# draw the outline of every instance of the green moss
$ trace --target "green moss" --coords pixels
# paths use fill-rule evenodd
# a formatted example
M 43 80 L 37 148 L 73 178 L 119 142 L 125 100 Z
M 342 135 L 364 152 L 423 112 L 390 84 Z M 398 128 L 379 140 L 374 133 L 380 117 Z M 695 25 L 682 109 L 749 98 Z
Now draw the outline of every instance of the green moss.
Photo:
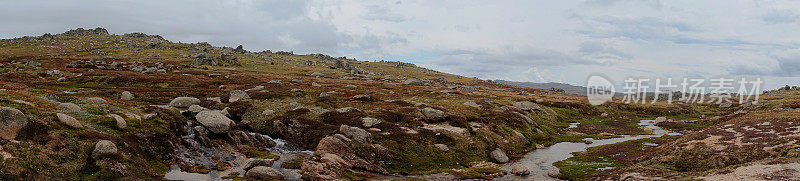
M 276 155 L 272 154 L 265 150 L 260 149 L 252 146 L 246 145 L 239 145 L 239 147 L 243 154 L 250 158 L 270 159 L 278 159 L 281 157 Z
M 304 160 L 303 158 L 299 158 L 284 162 L 281 165 L 282 168 L 293 169 L 300 169 L 300 167 L 302 163 Z

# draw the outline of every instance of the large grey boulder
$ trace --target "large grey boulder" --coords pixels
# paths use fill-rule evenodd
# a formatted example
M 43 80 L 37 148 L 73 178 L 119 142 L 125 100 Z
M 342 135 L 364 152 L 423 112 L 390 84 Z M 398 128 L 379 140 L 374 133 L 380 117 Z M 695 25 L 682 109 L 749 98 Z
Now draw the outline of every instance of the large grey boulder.
M 20 111 L 14 108 L 6 107 L 0 107 L 0 138 L 7 140 L 14 140 L 18 133 L 27 123 L 27 117 Z
M 81 111 L 81 107 L 75 104 L 71 103 L 60 103 L 57 107 L 58 110 L 68 113 L 72 113 L 79 112 Z
M 509 159 L 503 150 L 502 150 L 498 148 L 496 149 L 490 153 L 490 156 L 493 162 L 494 161 L 496 163 L 505 163 L 509 161 Z
M 112 142 L 108 140 L 102 140 L 97 143 L 96 144 L 91 156 L 92 156 L 93 159 L 98 160 L 100 159 L 113 157 L 117 155 L 118 151 L 116 145 Z
M 121 99 L 124 100 L 128 101 L 134 99 L 134 94 L 132 94 L 132 93 L 128 91 L 123 91 L 121 95 Z
M 257 166 L 247 171 L 246 176 L 247 178 L 261 180 L 280 180 L 284 178 L 283 174 L 275 169 L 270 167 L 264 166 Z
M 202 102 L 198 99 L 193 97 L 176 97 L 178 98 L 174 98 L 169 104 L 169 106 L 174 107 L 183 108 L 187 108 L 191 106 L 192 105 L 200 104 Z
M 114 119 L 115 119 L 117 127 L 121 129 L 127 127 L 127 123 L 125 119 L 119 115 L 115 114 L 114 114 L 107 115 Z
M 217 134 L 222 134 L 227 133 L 230 129 L 230 125 L 234 123 L 233 121 L 224 115 L 220 111 L 210 110 L 206 110 L 198 113 L 195 117 L 197 120 L 199 122 L 209 130 Z
M 343 133 L 345 135 L 361 143 L 365 143 L 372 140 L 372 135 L 367 131 L 357 127 L 354 127 L 345 125 L 341 125 L 339 129 L 339 131 Z
M 446 116 L 446 115 L 443 111 L 428 107 L 422 109 L 421 112 L 425 119 L 426 119 L 430 121 L 436 121 L 444 119 Z
M 78 121 L 78 120 L 68 115 L 60 113 L 57 113 L 56 115 L 60 122 L 61 122 L 71 127 L 76 128 L 83 128 L 83 127 Z

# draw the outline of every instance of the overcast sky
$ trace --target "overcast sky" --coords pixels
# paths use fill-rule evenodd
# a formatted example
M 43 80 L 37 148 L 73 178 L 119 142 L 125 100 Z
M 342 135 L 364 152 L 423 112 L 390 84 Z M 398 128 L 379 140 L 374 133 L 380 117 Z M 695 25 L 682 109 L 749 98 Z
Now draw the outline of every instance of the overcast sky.
M 720 0 L 716 1 L 678 0 L 659 1 L 637 0 L 471 1 L 460 0 L 446 1 L 267 1 L 233 0 L 208 1 L 200 0 L 168 1 L 127 0 L 123 1 L 20 1 L 0 0 L 0 37 L 6 38 L 62 32 L 69 29 L 103 27 L 115 34 L 138 32 L 161 35 L 174 42 L 208 42 L 216 46 L 235 46 L 241 44 L 248 50 L 291 50 L 297 53 L 323 53 L 335 56 L 355 57 L 360 60 L 399 60 L 450 73 L 479 78 L 539 82 L 563 82 L 582 85 L 591 73 L 602 73 L 619 82 L 628 76 L 673 78 L 758 76 L 764 78 L 769 89 L 784 84 L 799 85 L 800 67 L 800 1 L 767 1 Z

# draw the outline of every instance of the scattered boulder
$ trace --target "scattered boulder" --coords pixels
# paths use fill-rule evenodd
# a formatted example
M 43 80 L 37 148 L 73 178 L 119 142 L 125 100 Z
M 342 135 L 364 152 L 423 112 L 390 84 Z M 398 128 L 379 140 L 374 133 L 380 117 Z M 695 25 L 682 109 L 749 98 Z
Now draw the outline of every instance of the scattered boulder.
M 199 105 L 195 105 L 197 104 L 189 106 L 188 111 L 195 113 L 198 113 L 204 110 L 205 110 L 205 108 Z
M 107 116 L 115 119 L 117 127 L 121 129 L 127 127 L 127 123 L 124 118 L 119 115 L 115 114 L 111 114 Z
M 345 125 L 341 125 L 339 129 L 339 132 L 341 132 L 345 135 L 361 143 L 365 143 L 372 140 L 372 135 L 367 131 L 357 127 L 354 127 Z
M 269 109 L 265 109 L 267 110 L 262 111 L 262 115 L 265 116 L 270 116 L 275 114 L 275 111 Z
M 187 108 L 191 106 L 192 105 L 200 104 L 202 102 L 198 99 L 193 97 L 178 97 L 174 99 L 169 103 L 169 106 L 174 107 L 183 108 Z
M 429 120 L 430 121 L 438 121 L 443 119 L 446 118 L 446 114 L 443 111 L 428 107 L 422 109 L 421 112 L 425 119 Z
M 319 98 L 324 98 L 322 99 L 331 98 L 331 95 L 327 93 L 324 92 L 319 94 Z
M 517 164 L 513 166 L 511 170 L 511 173 L 517 175 L 528 175 L 530 174 L 530 170 L 525 166 L 522 164 Z
M 47 70 L 45 71 L 47 75 L 52 77 L 60 75 L 60 70 Z
M 504 151 L 499 148 L 496 149 L 490 153 L 490 158 L 496 163 L 505 163 L 509 161 L 509 159 L 505 153 Z
M 584 139 L 583 138 L 583 142 L 586 144 L 592 144 L 593 142 L 593 140 L 588 138 Z
M 229 118 L 224 115 L 219 111 L 210 110 L 206 110 L 198 113 L 195 117 L 197 120 L 199 122 L 209 130 L 214 133 L 219 134 L 223 134 L 229 132 L 231 125 L 235 122 Z
M 354 100 L 365 101 L 372 101 L 373 99 L 371 95 L 367 94 L 363 94 L 354 96 L 353 97 Z
M 235 102 L 241 99 L 249 99 L 250 97 L 245 91 L 239 90 L 235 90 L 231 92 L 230 91 L 230 95 L 229 102 Z
M 78 120 L 68 115 L 60 113 L 57 113 L 56 115 L 60 122 L 64 123 L 65 124 L 74 128 L 83 128 L 83 127 L 78 121 Z
M 97 160 L 105 158 L 110 158 L 115 156 L 118 154 L 118 150 L 115 144 L 112 142 L 108 140 L 102 140 L 98 142 L 97 142 L 91 156 L 92 156 L 93 159 Z
M 411 79 L 407 79 L 403 81 L 403 84 L 409 85 L 420 86 L 424 85 L 424 82 L 421 80 L 417 78 L 409 78 Z
M 22 112 L 14 108 L 8 107 L 0 107 L 0 138 L 7 140 L 11 140 L 15 139 L 19 131 L 27 124 L 28 120 Z
M 515 130 L 513 130 L 513 132 L 517 138 L 518 139 L 522 141 L 523 142 L 527 142 L 527 138 L 521 133 Z
M 552 167 L 549 171 L 548 169 L 547 175 L 553 178 L 559 178 L 561 175 L 560 169 L 556 167 Z
M 134 94 L 132 94 L 132 93 L 128 91 L 124 91 L 123 93 L 122 91 L 121 98 L 123 100 L 129 101 L 133 99 L 134 99 Z
M 597 135 L 605 137 L 614 136 L 614 134 L 605 132 L 601 132 L 603 133 L 600 133 Z
M 358 108 L 348 107 L 343 107 L 345 108 L 340 108 L 335 110 L 340 113 L 344 113 L 353 111 L 357 111 L 355 112 L 361 111 L 357 109 Z
M 664 122 L 668 119 L 665 117 L 658 117 L 653 121 L 656 123 Z
M 247 178 L 261 180 L 280 180 L 284 178 L 283 174 L 275 169 L 270 167 L 264 166 L 257 166 L 247 171 L 246 176 Z
M 249 170 L 253 168 L 258 166 L 262 166 L 271 167 L 273 164 L 275 160 L 273 159 L 264 159 L 254 158 L 250 158 L 245 162 L 244 166 L 244 170 Z
M 81 111 L 81 107 L 78 106 L 78 105 L 71 103 L 60 103 L 57 107 L 58 110 L 68 113 L 72 113 L 79 112 Z
M 537 111 L 541 111 L 542 109 L 538 104 L 528 101 L 519 101 L 521 102 L 516 102 L 514 103 L 514 107 L 516 107 L 524 111 L 533 111 L 533 110 Z
M 93 97 L 86 99 L 87 104 L 88 103 L 95 104 L 102 104 L 107 102 L 106 100 L 100 97 Z
M 364 117 L 361 119 L 363 123 L 364 128 L 365 127 L 371 127 L 378 124 L 382 123 L 383 122 L 379 119 L 370 117 Z
M 449 151 L 449 147 L 447 145 L 443 144 L 434 144 L 435 147 L 441 151 L 446 152 L 448 152 Z
M 324 74 L 316 72 L 314 72 L 310 74 L 310 76 L 315 77 L 323 77 L 324 75 Z
M 32 67 L 36 67 L 41 65 L 41 63 L 31 60 L 32 61 L 28 61 L 25 65 L 26 66 Z

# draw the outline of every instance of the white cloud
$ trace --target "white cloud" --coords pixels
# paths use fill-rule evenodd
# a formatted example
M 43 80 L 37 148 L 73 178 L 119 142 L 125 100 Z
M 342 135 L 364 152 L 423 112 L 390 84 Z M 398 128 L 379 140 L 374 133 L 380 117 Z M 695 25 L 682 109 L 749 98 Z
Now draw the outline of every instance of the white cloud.
M 61 32 L 78 27 L 105 27 L 113 33 L 142 32 L 161 35 L 173 41 L 194 42 L 206 41 L 215 45 L 234 46 L 241 44 L 248 50 L 291 50 L 297 53 L 321 53 L 365 59 L 410 61 L 442 71 L 487 79 L 502 78 L 537 81 L 561 81 L 581 84 L 590 73 L 604 73 L 617 80 L 630 76 L 692 76 L 763 75 L 771 85 L 789 84 L 787 77 L 800 76 L 800 54 L 796 53 L 800 43 L 800 1 L 739 1 L 717 0 L 707 1 L 677 0 L 671 1 L 648 0 L 522 1 L 427 1 L 410 0 L 365 2 L 353 0 L 259 1 L 244 0 L 228 1 L 195 0 L 161 1 L 98 1 L 80 0 L 54 1 L 0 1 L 0 21 L 5 26 L 0 31 L 0 36 L 5 38 Z

